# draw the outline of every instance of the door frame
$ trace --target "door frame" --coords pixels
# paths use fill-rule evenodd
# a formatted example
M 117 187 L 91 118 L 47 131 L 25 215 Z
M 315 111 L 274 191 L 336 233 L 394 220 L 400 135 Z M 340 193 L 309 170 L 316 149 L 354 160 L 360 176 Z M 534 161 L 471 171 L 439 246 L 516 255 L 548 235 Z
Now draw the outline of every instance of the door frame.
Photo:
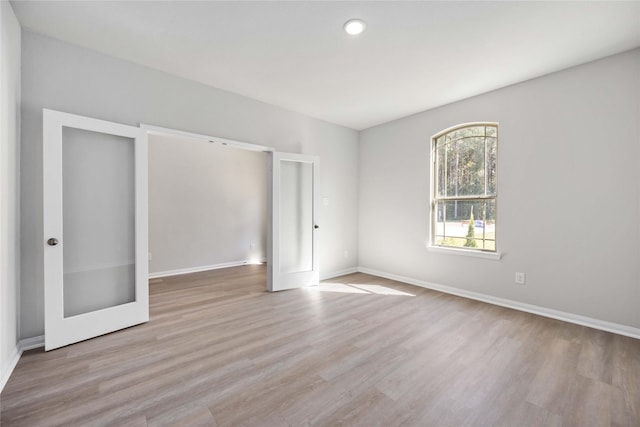
M 276 151 L 274 147 L 265 146 L 238 141 L 220 137 L 212 136 L 180 130 L 153 125 L 149 124 L 141 123 L 140 128 L 147 131 L 148 134 L 162 135 L 167 136 L 177 136 L 199 140 L 209 143 L 218 143 L 226 146 L 227 145 L 246 150 L 268 152 Z

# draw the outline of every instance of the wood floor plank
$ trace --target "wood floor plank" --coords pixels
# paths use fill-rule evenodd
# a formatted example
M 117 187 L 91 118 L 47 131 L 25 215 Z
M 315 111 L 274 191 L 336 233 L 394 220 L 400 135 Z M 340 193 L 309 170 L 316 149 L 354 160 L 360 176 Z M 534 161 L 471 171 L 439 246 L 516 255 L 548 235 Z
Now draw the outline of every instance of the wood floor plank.
M 566 401 L 563 410 L 563 422 L 568 425 L 582 426 L 586 425 L 595 426 L 609 426 L 612 424 L 611 419 L 611 403 L 612 387 L 607 384 L 577 375 L 574 381 L 571 385 L 570 396 Z
M 577 374 L 577 363 L 580 352 L 580 345 L 563 339 L 557 338 L 550 342 L 546 350 L 545 362 L 541 367 L 532 383 L 527 397 L 527 401 L 559 415 L 570 391 L 570 387 L 574 381 Z
M 271 294 L 265 291 L 265 266 L 244 266 L 150 280 L 150 322 L 47 353 L 39 349 L 25 352 L 0 396 L 0 425 L 4 426 L 269 426 L 515 426 L 595 426 L 640 427 L 640 341 L 360 273 L 332 279 L 319 287 Z
M 530 403 L 523 401 L 504 411 L 500 418 L 492 425 L 509 427 L 510 426 L 528 427 L 547 426 L 562 426 L 562 417 Z
M 601 331 L 593 331 L 584 338 L 582 344 L 582 349 L 578 364 L 578 373 L 584 377 L 603 382 L 612 385 L 613 367 L 612 359 L 613 355 L 613 343 L 614 335 Z

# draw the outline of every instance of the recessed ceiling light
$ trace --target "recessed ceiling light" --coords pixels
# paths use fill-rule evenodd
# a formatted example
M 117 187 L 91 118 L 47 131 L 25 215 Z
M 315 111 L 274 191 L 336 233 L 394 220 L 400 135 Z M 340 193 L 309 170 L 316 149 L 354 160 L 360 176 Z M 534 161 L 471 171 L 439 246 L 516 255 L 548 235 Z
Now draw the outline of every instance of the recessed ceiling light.
M 366 29 L 366 25 L 365 22 L 359 19 L 351 19 L 344 24 L 344 31 L 350 35 L 356 35 L 360 34 Z

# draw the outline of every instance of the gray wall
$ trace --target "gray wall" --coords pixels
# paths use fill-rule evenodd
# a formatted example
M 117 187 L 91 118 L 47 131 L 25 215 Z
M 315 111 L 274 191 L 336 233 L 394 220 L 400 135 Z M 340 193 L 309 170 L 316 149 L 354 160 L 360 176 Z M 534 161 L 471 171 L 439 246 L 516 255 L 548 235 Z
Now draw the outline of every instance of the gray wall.
M 1 1 L 0 6 L 1 49 L 0 54 L 0 191 L 0 379 L 4 376 L 13 355 L 17 349 L 18 325 L 18 305 L 20 272 L 19 267 L 20 261 L 19 168 L 20 110 L 20 78 L 21 38 L 20 27 L 9 2 Z
M 321 156 L 321 194 L 329 199 L 329 205 L 322 207 L 320 236 L 322 240 L 320 257 L 321 275 L 357 266 L 357 219 L 358 133 L 352 130 L 180 78 L 25 31 L 22 42 L 22 142 L 21 175 L 22 242 L 21 337 L 34 337 L 43 334 L 43 273 L 42 269 L 44 237 L 42 227 L 42 107 L 133 125 L 144 123 L 274 147 L 279 150 Z
M 359 265 L 371 269 L 635 327 L 640 327 L 640 264 L 637 259 L 640 237 L 640 50 L 635 50 L 472 98 L 365 130 L 360 136 L 359 225 Z M 499 261 L 436 253 L 427 251 L 429 215 L 429 158 L 430 136 L 453 125 L 475 121 L 499 121 L 498 184 L 498 246 L 505 256 Z M 515 271 L 527 273 L 527 285 L 514 286 Z
M 247 261 L 259 261 L 266 257 L 267 153 L 246 150 L 184 138 L 150 135 L 149 140 L 149 250 L 152 254 L 149 269 L 150 274 Z

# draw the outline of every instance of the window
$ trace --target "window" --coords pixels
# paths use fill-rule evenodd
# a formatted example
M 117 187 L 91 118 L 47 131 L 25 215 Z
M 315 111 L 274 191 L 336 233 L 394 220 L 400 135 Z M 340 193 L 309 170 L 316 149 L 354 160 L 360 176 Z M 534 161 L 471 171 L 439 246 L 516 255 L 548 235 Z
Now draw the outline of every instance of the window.
M 431 246 L 446 247 L 468 250 L 496 252 L 497 164 L 497 151 L 498 125 L 494 123 L 474 123 L 461 125 L 446 130 L 432 137 L 432 171 L 431 238 Z

